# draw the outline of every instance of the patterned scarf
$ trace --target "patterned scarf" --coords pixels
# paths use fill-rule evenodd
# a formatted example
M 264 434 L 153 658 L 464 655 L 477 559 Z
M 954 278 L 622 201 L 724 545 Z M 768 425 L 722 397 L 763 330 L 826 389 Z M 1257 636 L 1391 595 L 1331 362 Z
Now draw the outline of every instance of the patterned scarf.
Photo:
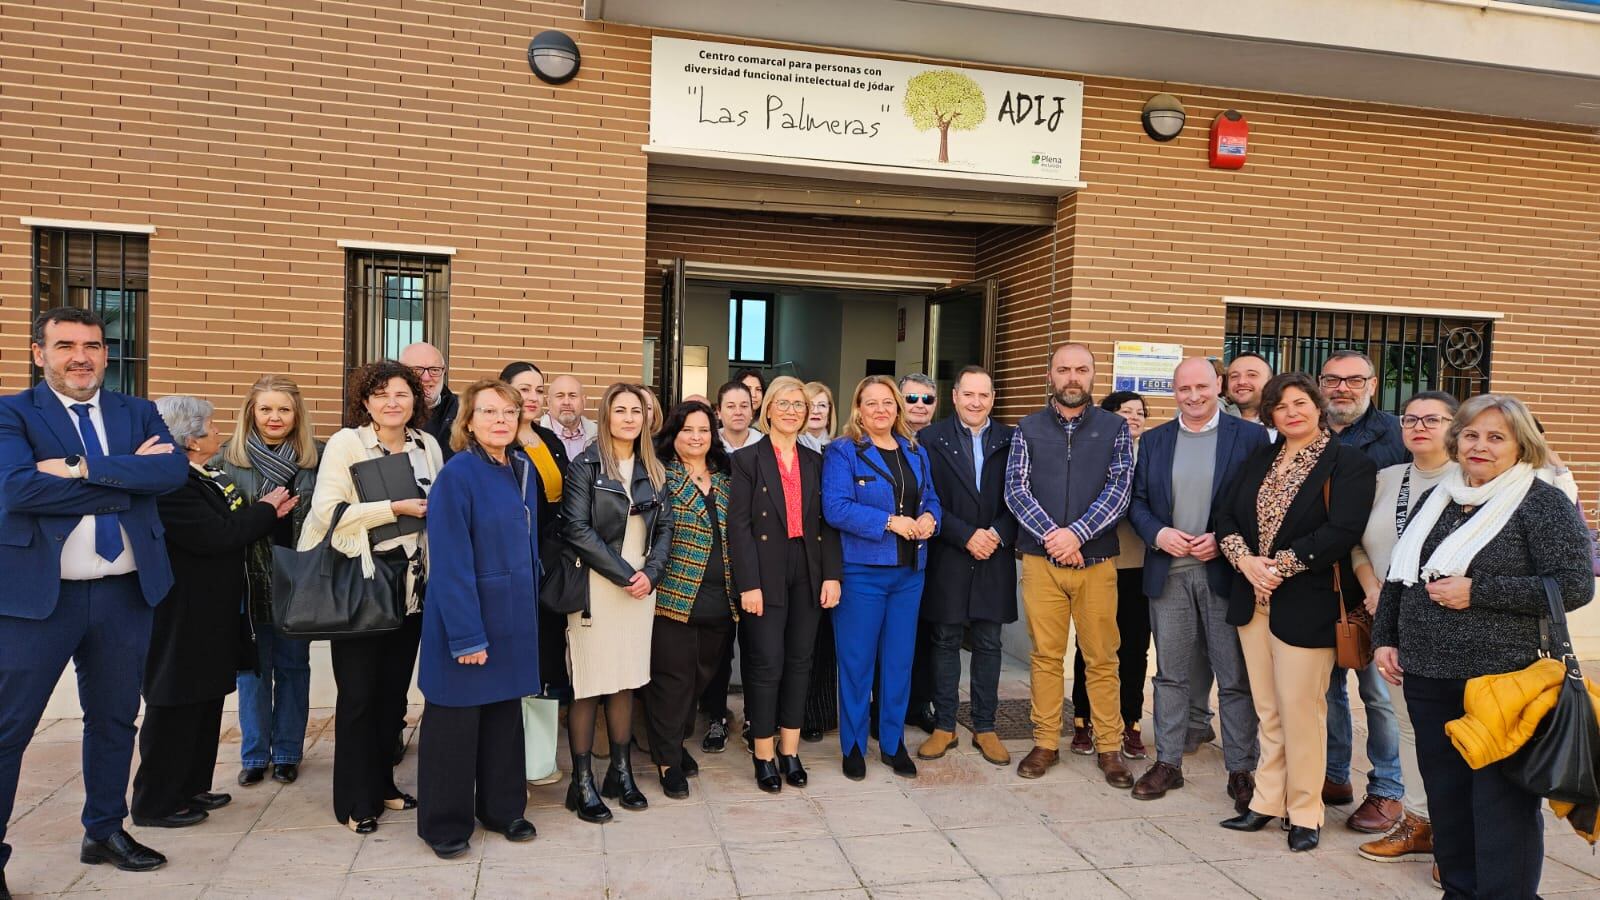
M 285 441 L 274 447 L 265 443 L 253 430 L 247 437 L 246 454 L 252 468 L 256 469 L 261 475 L 261 493 L 264 494 L 280 486 L 291 486 L 299 470 L 297 451 L 292 442 Z

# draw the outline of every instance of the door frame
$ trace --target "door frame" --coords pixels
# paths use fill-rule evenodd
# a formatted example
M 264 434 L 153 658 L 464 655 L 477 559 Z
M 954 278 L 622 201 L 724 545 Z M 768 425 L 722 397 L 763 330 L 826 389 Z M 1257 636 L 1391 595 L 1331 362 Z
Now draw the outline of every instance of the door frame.
M 928 294 L 925 308 L 923 359 L 925 368 L 934 369 L 932 314 L 933 307 L 939 303 L 961 297 L 967 297 L 978 291 L 982 291 L 982 356 L 979 362 L 987 371 L 993 372 L 996 349 L 997 326 L 999 295 L 999 279 L 991 277 L 948 287 Z

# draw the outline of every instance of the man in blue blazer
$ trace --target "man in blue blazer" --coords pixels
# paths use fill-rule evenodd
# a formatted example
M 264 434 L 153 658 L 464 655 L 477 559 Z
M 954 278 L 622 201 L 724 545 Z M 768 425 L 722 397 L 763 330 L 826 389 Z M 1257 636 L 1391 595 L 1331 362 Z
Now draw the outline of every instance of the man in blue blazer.
M 1141 442 L 1129 512 L 1131 524 L 1148 546 L 1143 577 L 1156 649 L 1155 712 L 1156 762 L 1136 781 L 1131 795 L 1137 799 L 1154 800 L 1183 785 L 1182 764 L 1189 719 L 1190 679 L 1195 653 L 1205 653 L 1218 683 L 1225 763 L 1229 774 L 1227 791 L 1239 810 L 1247 808 L 1255 787 L 1253 775 L 1258 756 L 1257 721 L 1236 629 L 1224 621 L 1233 574 L 1218 549 L 1212 510 L 1239 468 L 1258 449 L 1269 444 L 1263 427 L 1222 413 L 1219 401 L 1221 383 L 1210 361 L 1200 357 L 1183 360 L 1175 370 L 1173 387 L 1179 409 L 1177 418 L 1147 432 Z
M 33 325 L 31 352 L 45 379 L 31 390 L 0 399 L 0 569 L 8 581 L 0 596 L 0 897 L 6 897 L 3 871 L 12 851 L 3 841 L 13 808 L 23 754 L 69 658 L 75 662 L 84 717 L 83 774 L 86 796 L 82 817 L 85 834 L 79 859 L 85 863 L 109 862 L 130 872 L 160 868 L 166 858 L 134 841 L 122 828 L 142 674 L 155 606 L 164 599 L 173 582 L 155 498 L 184 484 L 188 468 L 152 402 L 102 390 L 108 359 L 104 323 L 95 312 L 62 307 L 41 314 Z

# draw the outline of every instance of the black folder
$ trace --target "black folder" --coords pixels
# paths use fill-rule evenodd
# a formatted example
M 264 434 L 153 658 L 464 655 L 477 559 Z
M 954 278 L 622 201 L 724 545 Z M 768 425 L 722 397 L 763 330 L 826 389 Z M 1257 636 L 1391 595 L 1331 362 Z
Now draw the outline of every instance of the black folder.
M 425 498 L 425 493 L 417 481 L 407 453 L 386 455 L 352 464 L 351 470 L 360 502 L 389 501 Z M 369 534 L 372 545 L 376 545 L 399 536 L 424 531 L 425 519 L 411 516 L 399 516 L 395 522 L 371 529 Z

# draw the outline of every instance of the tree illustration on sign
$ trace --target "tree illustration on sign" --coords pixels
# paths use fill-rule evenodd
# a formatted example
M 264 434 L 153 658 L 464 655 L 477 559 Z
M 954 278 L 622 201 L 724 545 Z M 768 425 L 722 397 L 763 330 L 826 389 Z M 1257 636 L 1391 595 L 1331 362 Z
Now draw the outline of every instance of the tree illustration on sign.
M 976 128 L 986 117 L 986 102 L 980 86 L 969 76 L 954 71 L 941 69 L 923 72 L 908 80 L 903 102 L 905 111 L 919 132 L 937 128 L 940 134 L 938 162 L 949 163 L 949 130 L 971 130 Z

